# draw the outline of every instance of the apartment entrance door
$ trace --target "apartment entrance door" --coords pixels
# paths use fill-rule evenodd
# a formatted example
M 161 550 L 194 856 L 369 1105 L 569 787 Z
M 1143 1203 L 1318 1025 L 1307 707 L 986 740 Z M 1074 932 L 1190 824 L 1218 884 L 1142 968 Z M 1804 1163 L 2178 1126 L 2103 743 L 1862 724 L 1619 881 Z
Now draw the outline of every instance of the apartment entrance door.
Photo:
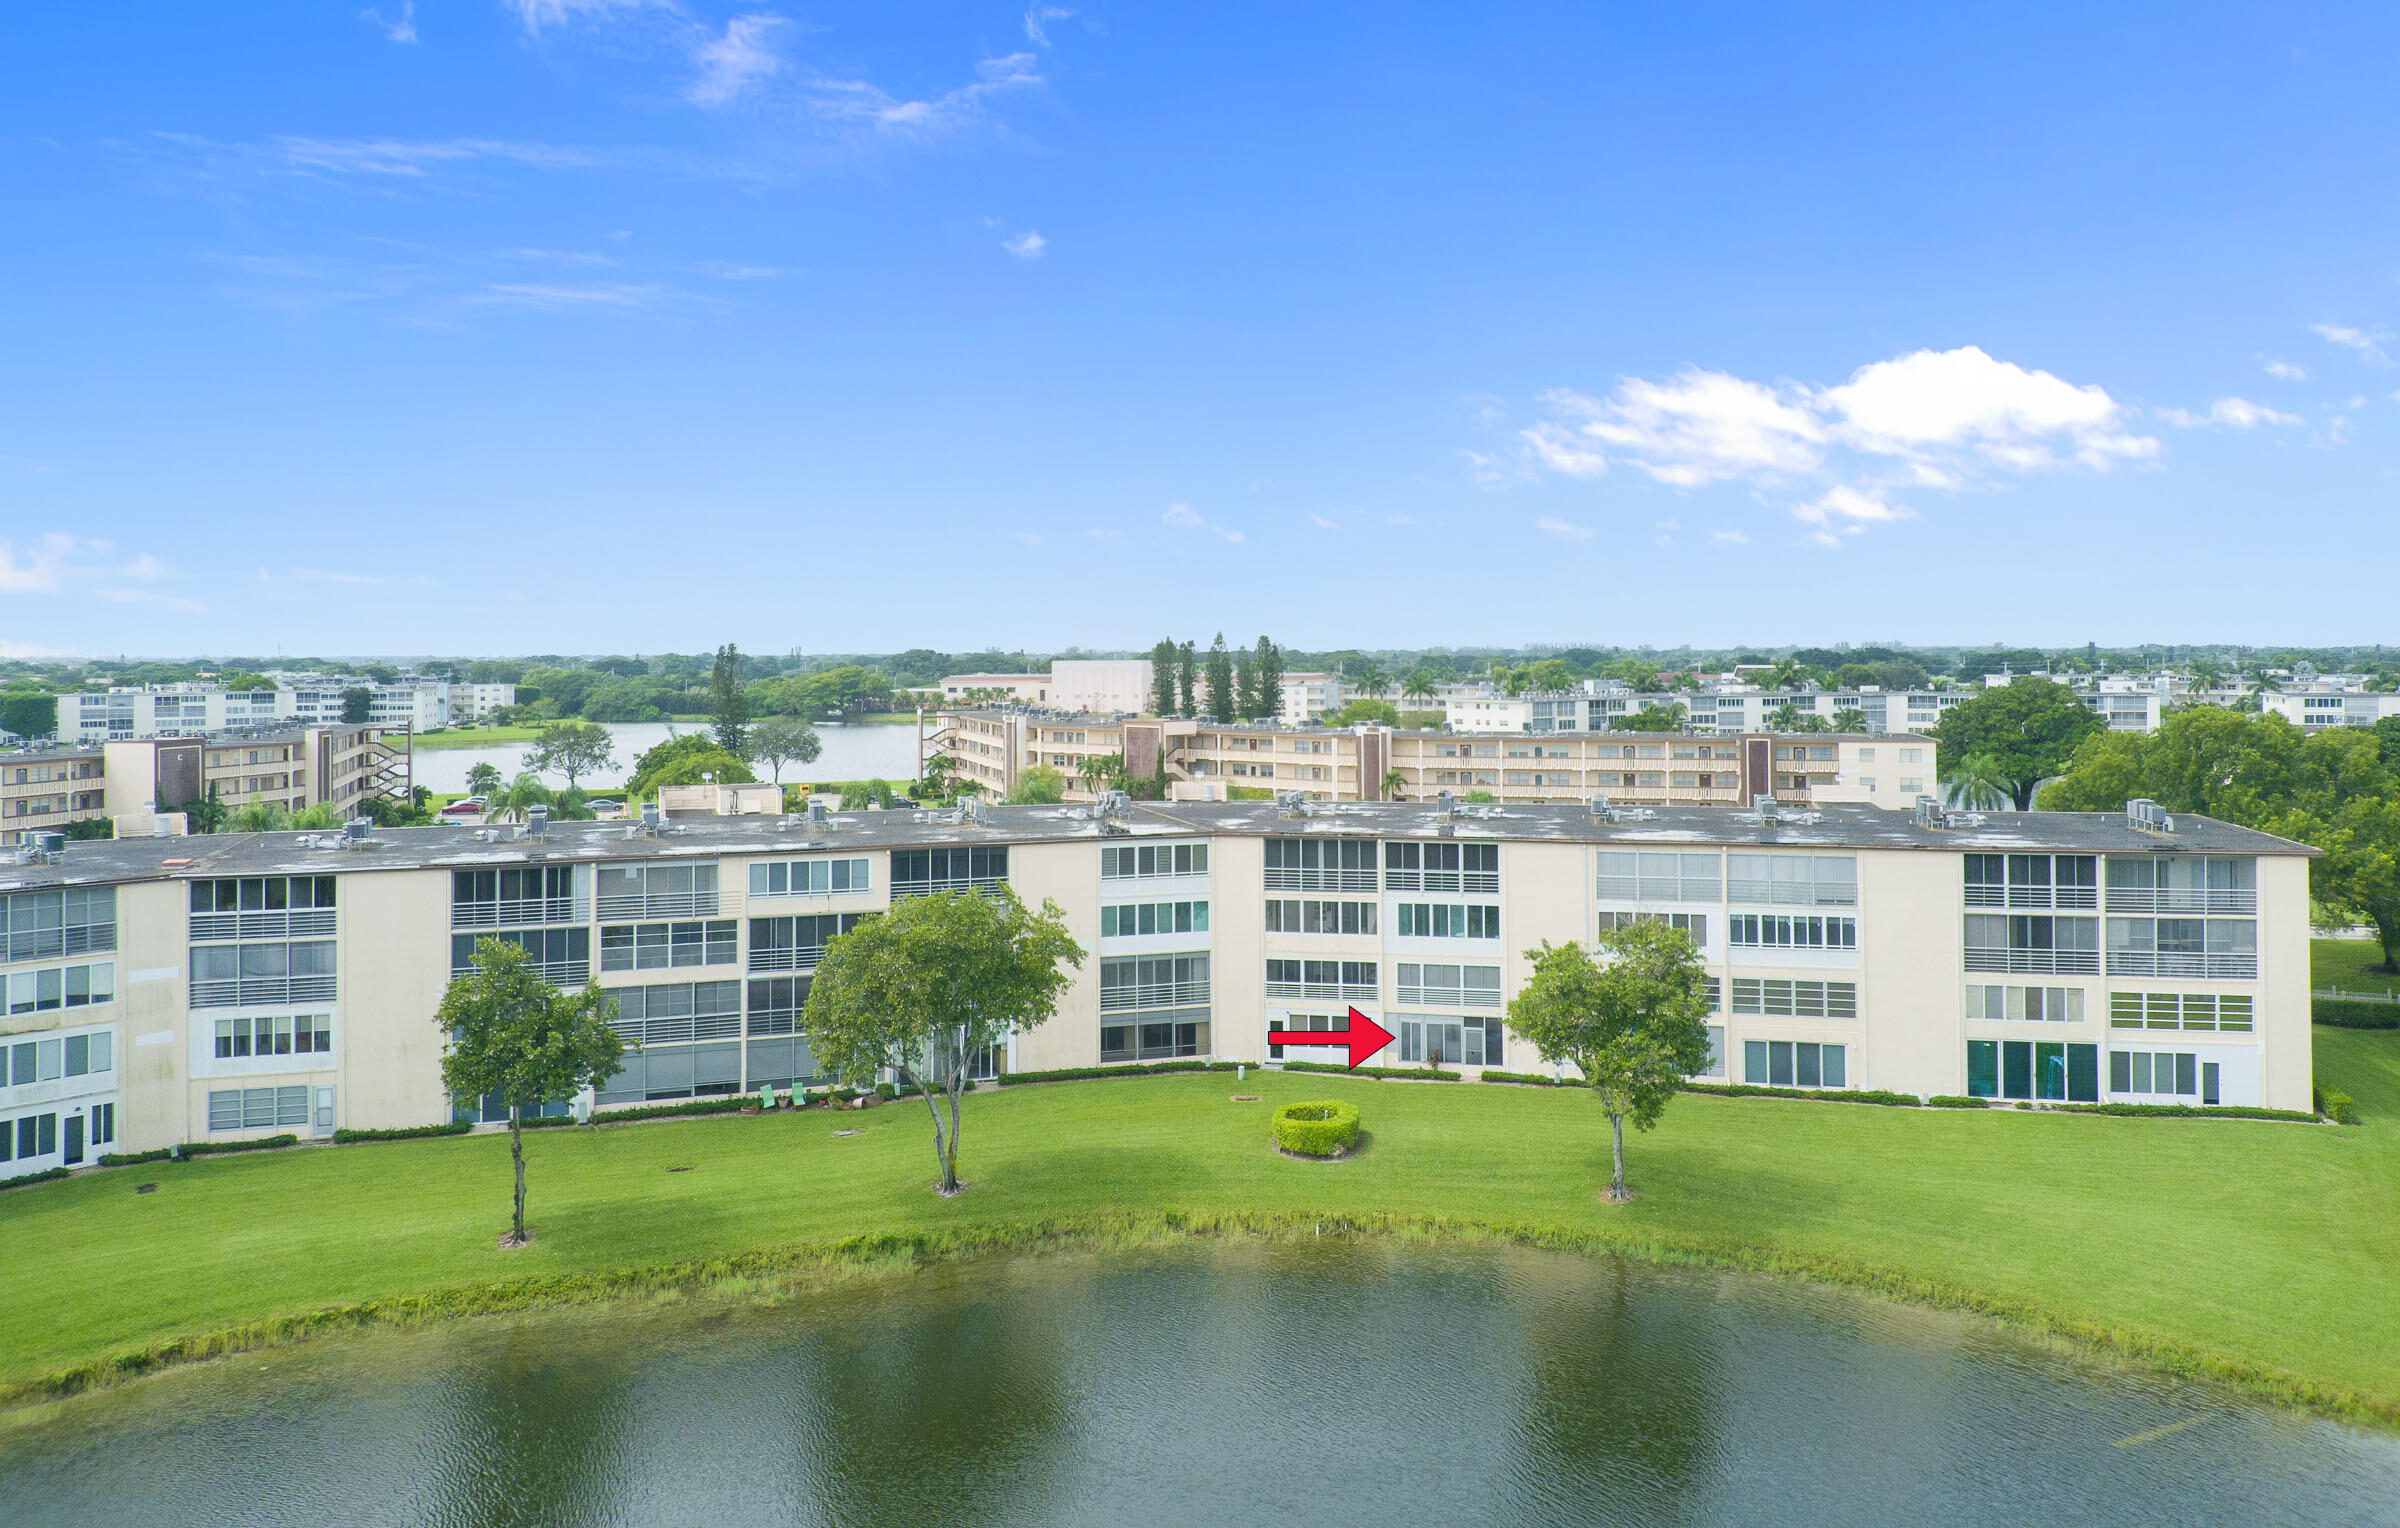
M 79 1165 L 84 1159 L 86 1122 L 82 1113 L 67 1113 L 65 1120 L 65 1137 L 63 1163 L 68 1166 Z

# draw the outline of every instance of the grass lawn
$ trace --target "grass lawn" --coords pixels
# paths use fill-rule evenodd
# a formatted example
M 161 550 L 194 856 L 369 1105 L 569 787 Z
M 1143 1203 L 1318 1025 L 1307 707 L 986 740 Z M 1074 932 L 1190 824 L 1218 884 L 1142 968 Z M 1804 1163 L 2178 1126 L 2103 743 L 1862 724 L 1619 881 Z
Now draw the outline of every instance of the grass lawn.
M 533 1248 L 498 1252 L 508 1206 L 507 1140 L 500 1134 L 245 1155 L 97 1173 L 0 1194 L 0 1318 L 0 1388 L 93 1359 L 280 1316 L 409 1294 L 741 1256 L 799 1267 L 801 1251 L 858 1233 L 968 1233 L 1153 1216 L 1276 1218 L 1424 1219 L 1725 1258 L 1972 1304 L 2162 1356 L 2231 1366 L 2270 1386 L 2285 1378 L 2320 1406 L 2400 1420 L 2400 1033 L 2317 1030 L 2319 1077 L 2357 1097 L 2360 1127 L 1907 1109 L 1692 1096 L 1675 1100 L 1658 1130 L 1628 1143 L 1635 1203 L 1604 1207 L 1608 1133 L 1584 1092 L 1270 1073 L 1177 1075 L 980 1091 L 967 1100 L 963 1197 L 940 1201 L 922 1104 L 538 1132 L 527 1136 Z M 1268 1149 L 1266 1113 L 1277 1101 L 1342 1096 L 1361 1104 L 1369 1141 L 1358 1157 L 1333 1165 L 1289 1161 Z
M 440 732 L 415 734 L 412 751 L 428 751 L 496 746 L 536 740 L 541 729 L 539 725 L 511 726 L 446 729 Z
M 2312 988 L 2318 990 L 2340 989 L 2346 992 L 2400 992 L 2400 978 L 2367 969 L 2383 962 L 2382 948 L 2378 943 L 2368 940 L 2312 939 L 2311 944 Z

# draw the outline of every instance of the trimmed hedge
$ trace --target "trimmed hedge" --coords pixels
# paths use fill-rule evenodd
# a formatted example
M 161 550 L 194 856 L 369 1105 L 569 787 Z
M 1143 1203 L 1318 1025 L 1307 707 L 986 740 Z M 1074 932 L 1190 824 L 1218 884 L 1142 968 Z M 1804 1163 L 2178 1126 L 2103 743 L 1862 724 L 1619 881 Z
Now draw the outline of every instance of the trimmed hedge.
M 1933 1095 L 1926 1100 L 1926 1107 L 1964 1109 L 1985 1109 L 1992 1106 L 1993 1101 L 1982 1098 L 1959 1095 Z
M 1354 1146 L 1360 1133 L 1360 1110 L 1353 1104 L 1335 1099 L 1289 1103 L 1274 1109 L 1270 1125 L 1275 1142 L 1286 1151 L 1298 1155 L 1322 1158 L 1337 1156 Z
M 0 1191 L 69 1177 L 70 1170 L 62 1166 L 43 1171 L 0 1179 Z
M 1487 1069 L 1479 1075 L 1482 1082 L 1517 1085 L 1551 1087 L 1570 1086 L 1581 1086 L 1581 1082 L 1539 1074 L 1518 1073 Z
M 1008 1073 L 999 1074 L 997 1081 L 1000 1086 L 1156 1075 L 1173 1073 L 1233 1071 L 1239 1066 L 1256 1067 L 1257 1063 L 1212 1062 L 1193 1060 L 1176 1060 L 1154 1063 L 1136 1063 Z
M 2354 1099 L 2348 1093 L 2338 1090 L 2332 1090 L 2324 1093 L 2319 1101 L 2320 1112 L 2340 1124 L 2355 1125 L 2360 1122 Z
M 298 1135 L 287 1133 L 261 1139 L 238 1141 L 185 1143 L 180 1149 L 185 1157 L 278 1149 L 299 1145 Z
M 598 1124 L 681 1116 L 702 1116 L 737 1112 L 743 1108 L 756 1106 L 756 1094 L 737 1094 L 675 1103 L 594 1112 L 590 1123 Z M 571 1114 L 522 1120 L 522 1129 L 533 1129 L 572 1126 L 578 1123 Z
M 1428 1068 L 1388 1068 L 1361 1066 L 1355 1069 L 1339 1064 L 1288 1061 L 1280 1064 L 1285 1071 L 1329 1074 L 1395 1080 L 1461 1081 L 1462 1073 Z
M 1923 1101 L 1917 1095 L 1887 1090 L 1814 1090 L 1746 1084 L 1718 1084 L 1685 1082 L 1678 1085 L 1682 1091 L 1725 1097 L 1753 1097 L 1840 1102 L 1898 1107 L 1922 1107 Z
M 474 1127 L 472 1121 L 454 1121 L 449 1123 L 427 1126 L 377 1129 L 336 1129 L 332 1139 L 337 1143 L 388 1141 L 458 1135 L 470 1132 Z
M 105 1167 L 126 1166 L 173 1159 L 176 1155 L 176 1148 L 166 1147 L 135 1153 L 122 1154 L 116 1153 L 103 1153 L 96 1159 L 99 1165 Z
M 2318 998 L 2312 1001 L 2313 1023 L 2334 1027 L 2369 1030 L 2400 1029 L 2400 1003 L 2363 1000 Z
M 2094 1104 L 2050 1102 L 2040 1106 L 2046 1111 L 2109 1115 L 2122 1117 L 2221 1118 L 2321 1123 L 2321 1116 L 2310 1112 L 2235 1106 L 2146 1105 L 2120 1103 Z M 2019 1108 L 2031 1107 L 2020 1101 Z

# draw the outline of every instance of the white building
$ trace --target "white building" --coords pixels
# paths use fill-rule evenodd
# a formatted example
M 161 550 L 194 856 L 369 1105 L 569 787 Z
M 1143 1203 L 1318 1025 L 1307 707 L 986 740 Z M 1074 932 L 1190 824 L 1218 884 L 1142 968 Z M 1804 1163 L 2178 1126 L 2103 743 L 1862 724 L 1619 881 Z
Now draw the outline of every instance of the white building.
M 104 692 L 79 692 L 59 695 L 59 739 L 70 744 L 169 736 L 195 736 L 266 727 L 341 724 L 345 690 L 364 687 L 373 694 L 366 722 L 391 730 L 425 730 L 447 725 L 451 718 L 450 685 L 442 680 L 409 678 L 385 685 L 365 678 L 282 675 L 271 690 L 228 692 L 218 685 L 188 682 L 160 685 L 114 687 Z
M 1055 660 L 1051 669 L 1049 706 L 1059 710 L 1115 714 L 1143 715 L 1153 709 L 1154 666 L 1150 658 L 1113 660 Z
M 1283 700 L 1280 721 L 1287 726 L 1307 726 L 1322 722 L 1324 718 L 1342 710 L 1347 702 L 1343 681 L 1338 675 L 1321 672 L 1286 673 L 1282 678 Z
M 516 704 L 516 687 L 514 683 L 496 682 L 462 683 L 451 685 L 451 712 L 454 719 L 462 721 L 479 719 L 495 711 L 512 707 Z

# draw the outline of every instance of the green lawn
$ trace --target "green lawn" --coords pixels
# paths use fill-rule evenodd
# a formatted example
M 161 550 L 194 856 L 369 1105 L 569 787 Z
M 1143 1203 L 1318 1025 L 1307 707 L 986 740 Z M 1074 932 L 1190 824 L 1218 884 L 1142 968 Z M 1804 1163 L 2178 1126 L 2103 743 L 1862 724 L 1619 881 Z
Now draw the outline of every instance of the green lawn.
M 415 734 L 412 747 L 415 752 L 467 748 L 478 748 L 533 741 L 541 730 L 539 725 L 447 729 L 437 732 Z
M 2381 946 L 2372 940 L 2313 939 L 2311 943 L 2312 988 L 2318 990 L 2338 989 L 2348 992 L 2400 992 L 2400 979 L 2368 968 L 2383 963 Z
M 532 1249 L 496 1251 L 508 1206 L 507 1141 L 500 1135 L 245 1155 L 100 1173 L 0 1194 L 0 1344 L 0 1386 L 185 1335 L 397 1295 L 718 1258 L 789 1259 L 853 1233 L 970 1233 L 1163 1214 L 1193 1217 L 1438 1219 L 1579 1241 L 1606 1239 L 1833 1276 L 1924 1297 L 1957 1299 L 2145 1350 L 2230 1366 L 2270 1385 L 2283 1378 L 2318 1404 L 2400 1420 L 2400 1034 L 2317 1030 L 2320 1078 L 2357 1097 L 2360 1127 L 1895 1109 L 1775 1100 L 1677 1099 L 1659 1130 L 1630 1143 L 1634 1204 L 1602 1206 L 1608 1136 L 1592 1098 L 1577 1091 L 1279 1074 L 1170 1076 L 979 1091 L 967 1100 L 964 1197 L 939 1201 L 921 1104 L 529 1134 Z M 1275 1102 L 1316 1095 L 1359 1101 L 1369 1136 L 1363 1154 L 1342 1164 L 1301 1164 L 1268 1150 L 1266 1114 Z

